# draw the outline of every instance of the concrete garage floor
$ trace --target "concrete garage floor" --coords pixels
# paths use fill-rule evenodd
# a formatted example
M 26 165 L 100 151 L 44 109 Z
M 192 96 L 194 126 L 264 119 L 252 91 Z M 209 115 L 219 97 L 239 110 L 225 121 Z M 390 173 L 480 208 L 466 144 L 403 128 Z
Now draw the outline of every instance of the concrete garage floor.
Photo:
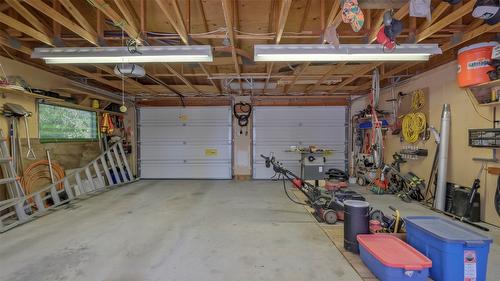
M 168 280 L 302 280 L 362 280 L 356 273 L 303 207 L 292 203 L 285 197 L 280 183 L 267 181 L 247 182 L 221 181 L 140 181 L 77 203 L 0 235 L 0 280 L 18 281 L 25 280 L 105 280 L 109 281 Z
M 223 181 L 187 181 L 140 181 L 70 205 L 42 218 L 16 228 L 0 235 L 0 280 L 105 280 L 110 281 L 169 280 L 362 280 L 304 208 L 289 201 L 284 194 L 280 182 L 261 181 L 247 182 Z M 374 195 L 361 186 L 352 188 L 364 194 L 372 206 L 390 214 L 388 206 L 392 205 L 400 209 L 403 215 L 438 215 L 414 203 L 405 203 L 391 195 Z M 489 225 L 491 231 L 485 234 L 495 239 L 489 255 L 488 280 L 498 280 L 500 259 L 500 229 Z

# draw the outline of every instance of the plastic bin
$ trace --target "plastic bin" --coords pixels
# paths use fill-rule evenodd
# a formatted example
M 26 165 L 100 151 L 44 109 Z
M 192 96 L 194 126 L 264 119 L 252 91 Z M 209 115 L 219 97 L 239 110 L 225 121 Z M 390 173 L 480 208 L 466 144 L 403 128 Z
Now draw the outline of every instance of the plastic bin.
M 432 260 L 433 265 L 430 271 L 430 277 L 436 281 L 451 281 L 464 280 L 485 281 L 487 273 L 487 264 L 489 249 L 492 240 L 487 237 L 470 230 L 450 220 L 437 217 L 427 216 L 419 216 L 417 217 L 406 217 L 407 242 L 419 251 Z
M 359 243 L 360 255 L 362 260 L 377 278 L 382 281 L 427 281 L 429 274 L 429 268 L 433 265 L 430 260 L 406 243 L 394 236 L 385 234 L 369 234 L 365 235 L 358 235 L 357 239 Z

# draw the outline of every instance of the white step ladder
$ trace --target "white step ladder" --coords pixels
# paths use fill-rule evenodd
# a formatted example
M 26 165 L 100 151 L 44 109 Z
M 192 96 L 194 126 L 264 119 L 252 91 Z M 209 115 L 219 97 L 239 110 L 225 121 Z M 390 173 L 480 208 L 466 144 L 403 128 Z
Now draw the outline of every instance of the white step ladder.
M 61 205 L 76 199 L 82 199 L 91 194 L 98 193 L 110 188 L 128 183 L 135 180 L 131 172 L 121 141 L 119 141 L 110 147 L 103 153 L 84 167 L 78 169 L 69 175 L 58 181 L 34 193 L 28 195 L 20 194 L 20 196 L 15 196 L 11 199 L 0 202 L 0 232 L 4 232 L 14 227 L 46 214 L 50 210 L 54 209 Z M 1 146 L 5 145 L 5 138 L 0 130 L 0 136 L 2 137 Z M 16 178 L 16 184 L 22 192 L 17 176 Z

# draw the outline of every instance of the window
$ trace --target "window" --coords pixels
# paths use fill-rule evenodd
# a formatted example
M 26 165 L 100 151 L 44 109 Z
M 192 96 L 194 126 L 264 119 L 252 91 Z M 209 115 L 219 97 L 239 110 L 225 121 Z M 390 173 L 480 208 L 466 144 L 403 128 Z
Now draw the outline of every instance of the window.
M 98 139 L 97 118 L 96 112 L 70 108 L 61 106 L 40 103 L 38 107 L 39 111 L 39 134 L 41 142 L 52 142 L 75 141 L 94 141 Z

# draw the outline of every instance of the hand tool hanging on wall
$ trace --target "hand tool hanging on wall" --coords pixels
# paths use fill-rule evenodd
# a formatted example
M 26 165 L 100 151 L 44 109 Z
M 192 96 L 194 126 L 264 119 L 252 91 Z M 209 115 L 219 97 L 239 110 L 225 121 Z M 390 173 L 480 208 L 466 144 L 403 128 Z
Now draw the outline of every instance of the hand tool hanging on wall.
M 233 109 L 233 113 L 235 117 L 238 121 L 238 125 L 240 126 L 240 130 L 239 134 L 242 135 L 243 133 L 243 127 L 245 127 L 245 135 L 248 135 L 248 127 L 249 119 L 251 115 L 252 111 L 252 107 L 250 103 L 240 102 L 234 104 Z
M 14 140 L 17 135 L 18 142 L 20 142 L 17 128 L 18 120 L 22 117 L 24 120 L 25 130 L 27 141 L 27 151 L 26 158 L 32 160 L 36 159 L 34 151 L 31 145 L 31 140 L 29 132 L 29 126 L 28 119 L 32 113 L 26 110 L 23 106 L 17 104 L 9 103 L 5 103 L 3 109 L 3 113 L 5 117 L 11 118 L 10 126 L 11 144 L 12 155 L 15 156 L 15 144 Z M 19 150 L 21 147 L 19 144 Z
M 36 160 L 36 156 L 32 147 L 31 144 L 30 136 L 29 131 L 28 118 L 31 114 L 32 113 L 27 113 L 23 116 L 25 127 L 25 129 L 27 141 L 27 151 L 26 158 L 32 160 Z

